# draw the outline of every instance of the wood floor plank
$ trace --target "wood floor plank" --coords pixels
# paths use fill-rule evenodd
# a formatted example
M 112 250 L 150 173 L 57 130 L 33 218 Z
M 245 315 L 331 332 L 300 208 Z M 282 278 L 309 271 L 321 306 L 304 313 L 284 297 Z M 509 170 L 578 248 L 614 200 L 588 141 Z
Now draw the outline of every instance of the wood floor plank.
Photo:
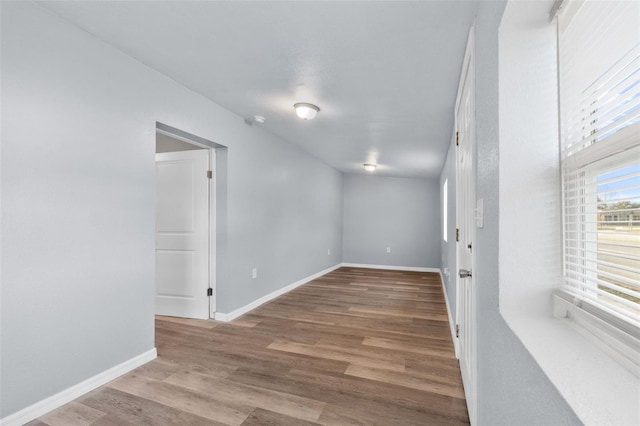
M 273 410 L 281 414 L 304 420 L 317 420 L 322 410 L 326 404 L 318 401 L 289 394 L 236 383 L 230 380 L 218 379 L 187 371 L 184 371 L 171 376 L 164 381 L 201 393 L 205 393 L 216 401 Z
M 250 414 L 254 407 L 218 401 L 211 397 L 206 393 L 195 392 L 182 387 L 133 375 L 127 375 L 108 384 L 109 387 L 148 399 L 170 407 L 229 425 L 240 425 Z
M 132 423 L 125 420 L 115 415 L 108 414 L 90 425 L 95 426 L 136 426 L 136 423 Z
M 102 417 L 106 415 L 106 413 L 84 405 L 78 402 L 73 401 L 58 409 L 42 417 L 41 420 L 49 426 L 84 426 L 91 425 Z
M 300 420 L 302 419 L 290 417 L 273 411 L 257 408 L 256 408 L 246 420 L 242 424 L 242 426 L 316 426 L 321 424 L 315 422 Z
M 95 409 L 116 417 L 124 423 L 129 423 L 139 425 L 157 426 L 171 425 L 175 419 L 182 411 L 132 394 L 107 387 L 103 387 L 80 398 L 79 401 L 84 405 Z
M 454 417 L 438 415 L 434 413 L 416 410 L 409 410 L 396 406 L 392 406 L 370 405 L 365 402 L 358 405 L 337 403 L 336 404 L 328 405 L 319 420 L 320 423 L 326 425 L 351 425 L 374 426 L 418 426 L 435 425 L 439 426 L 458 425 L 469 425 L 467 420 Z
M 308 283 L 259 307 L 230 323 L 156 316 L 156 344 L 158 358 L 31 423 L 35 426 L 72 425 L 110 426 L 149 425 L 159 426 L 284 425 L 378 425 L 382 426 L 429 425 L 464 425 L 469 423 L 459 366 L 456 359 L 439 275 L 432 273 L 343 267 Z
M 174 420 L 172 424 L 174 426 L 226 426 L 225 423 L 218 422 L 198 416 L 192 414 L 187 412 L 181 412 Z
M 164 316 L 158 316 L 157 318 L 163 320 L 161 321 L 170 322 L 204 328 L 207 329 L 212 329 L 219 324 L 212 320 L 201 320 L 197 319 L 183 318 Z
M 456 357 L 452 347 L 448 347 L 444 349 L 437 347 L 430 347 L 421 345 L 417 345 L 409 343 L 403 343 L 396 340 L 386 339 L 374 337 L 368 337 L 363 340 L 363 345 L 408 352 L 412 352 L 446 358 L 453 359 Z
M 280 351 L 306 355 L 313 357 L 324 358 L 333 360 L 346 362 L 352 364 L 375 367 L 383 369 L 388 369 L 396 371 L 404 371 L 404 363 L 376 356 L 373 352 L 368 356 L 363 356 L 347 350 L 342 350 L 339 348 L 329 348 L 316 345 L 308 345 L 279 341 L 271 344 L 266 348 Z
M 377 315 L 396 316 L 406 318 L 415 318 L 447 322 L 448 320 L 446 313 L 435 314 L 408 312 L 402 310 L 396 309 L 379 309 L 379 310 L 367 308 L 352 307 L 348 310 L 355 312 L 367 314 Z
M 442 380 L 432 380 L 424 375 L 417 377 L 414 375 L 397 372 L 354 365 L 350 365 L 345 372 L 345 374 L 386 383 L 391 383 L 405 387 L 449 396 L 457 398 L 464 399 L 464 391 L 458 384 L 454 383 L 450 384 L 442 383 Z
M 328 406 L 336 404 L 351 407 L 389 407 L 406 409 L 409 413 L 420 412 L 428 412 L 433 414 L 458 418 L 466 418 L 467 414 L 465 400 L 436 393 L 421 391 L 387 382 L 371 380 L 354 376 L 333 374 L 328 374 L 311 370 L 292 370 L 286 377 L 302 384 L 307 390 L 312 389 L 326 401 Z

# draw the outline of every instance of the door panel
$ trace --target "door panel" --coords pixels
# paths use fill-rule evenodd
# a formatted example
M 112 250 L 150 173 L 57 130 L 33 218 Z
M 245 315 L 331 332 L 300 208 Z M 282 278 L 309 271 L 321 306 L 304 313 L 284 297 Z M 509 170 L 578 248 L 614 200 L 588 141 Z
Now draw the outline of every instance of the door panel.
M 193 297 L 195 290 L 192 286 L 194 283 L 194 277 L 196 270 L 195 251 L 177 250 L 157 250 L 156 257 L 156 290 L 158 296 L 167 297 Z M 182 284 L 178 287 L 176 283 Z
M 157 232 L 165 233 L 174 232 L 180 233 L 189 232 L 194 232 L 195 225 L 194 221 L 196 190 L 195 184 L 197 163 L 193 159 L 173 160 L 157 160 L 157 183 L 158 187 L 157 200 L 158 212 L 156 226 Z M 157 155 L 170 156 L 166 153 Z M 176 208 L 176 206 L 183 206 L 186 208 Z
M 476 231 L 475 220 L 476 194 L 476 144 L 475 131 L 476 127 L 475 114 L 475 80 L 472 38 L 467 48 L 470 53 L 467 57 L 459 101 L 456 111 L 457 148 L 456 152 L 457 212 L 457 228 L 459 229 L 457 247 L 457 264 L 459 268 L 457 279 L 457 323 L 459 327 L 459 335 L 458 340 L 461 371 L 471 423 L 475 423 L 477 406 L 476 375 L 476 361 L 477 357 L 476 340 L 475 280 L 474 273 L 476 247 L 474 243 Z
M 209 180 L 206 175 L 209 168 L 209 151 L 204 149 L 190 151 L 156 154 L 157 190 L 156 251 L 156 314 L 163 315 L 205 319 L 209 318 L 209 297 L 206 292 L 209 285 Z

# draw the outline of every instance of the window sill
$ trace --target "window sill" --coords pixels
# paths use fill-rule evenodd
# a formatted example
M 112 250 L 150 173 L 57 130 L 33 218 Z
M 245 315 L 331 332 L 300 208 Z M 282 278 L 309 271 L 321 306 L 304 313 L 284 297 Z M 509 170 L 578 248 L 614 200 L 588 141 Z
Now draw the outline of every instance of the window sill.
M 640 411 L 637 406 L 640 399 L 640 379 L 613 359 L 603 350 L 578 331 L 578 326 L 567 319 L 557 319 L 550 316 L 536 315 L 525 315 L 515 312 L 503 312 L 503 316 L 511 329 L 518 337 L 547 376 L 584 424 L 636 425 L 640 424 Z

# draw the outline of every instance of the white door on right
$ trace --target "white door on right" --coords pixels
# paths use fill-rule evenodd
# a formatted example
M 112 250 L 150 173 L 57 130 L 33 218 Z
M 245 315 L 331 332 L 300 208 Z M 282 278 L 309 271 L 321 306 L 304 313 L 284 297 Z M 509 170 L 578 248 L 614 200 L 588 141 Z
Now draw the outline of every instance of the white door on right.
M 457 276 L 457 320 L 460 367 L 464 385 L 470 420 L 475 423 L 477 406 L 476 373 L 477 369 L 475 289 L 474 281 L 475 245 L 476 172 L 475 103 L 475 77 L 473 51 L 473 39 L 471 36 L 464 65 L 460 93 L 456 110 L 456 179 L 457 187 L 456 196 L 457 236 L 457 264 L 459 269 Z
M 156 154 L 157 202 L 156 237 L 156 315 L 162 315 L 203 319 L 209 319 L 209 297 L 207 293 L 209 285 L 209 179 L 207 173 L 209 169 L 209 149 L 204 149 Z

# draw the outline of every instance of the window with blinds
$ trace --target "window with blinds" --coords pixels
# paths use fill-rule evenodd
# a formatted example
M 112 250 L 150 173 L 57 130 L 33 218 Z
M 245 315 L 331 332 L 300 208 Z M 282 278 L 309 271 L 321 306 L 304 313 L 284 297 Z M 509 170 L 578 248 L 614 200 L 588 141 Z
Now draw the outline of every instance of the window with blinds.
M 559 67 L 564 249 L 564 282 L 557 295 L 583 314 L 595 318 L 594 322 L 614 327 L 638 351 L 637 340 L 640 336 L 640 1 L 605 2 L 588 0 L 583 2 L 564 2 L 558 16 Z M 637 353 L 627 353 L 627 357 L 637 364 Z

